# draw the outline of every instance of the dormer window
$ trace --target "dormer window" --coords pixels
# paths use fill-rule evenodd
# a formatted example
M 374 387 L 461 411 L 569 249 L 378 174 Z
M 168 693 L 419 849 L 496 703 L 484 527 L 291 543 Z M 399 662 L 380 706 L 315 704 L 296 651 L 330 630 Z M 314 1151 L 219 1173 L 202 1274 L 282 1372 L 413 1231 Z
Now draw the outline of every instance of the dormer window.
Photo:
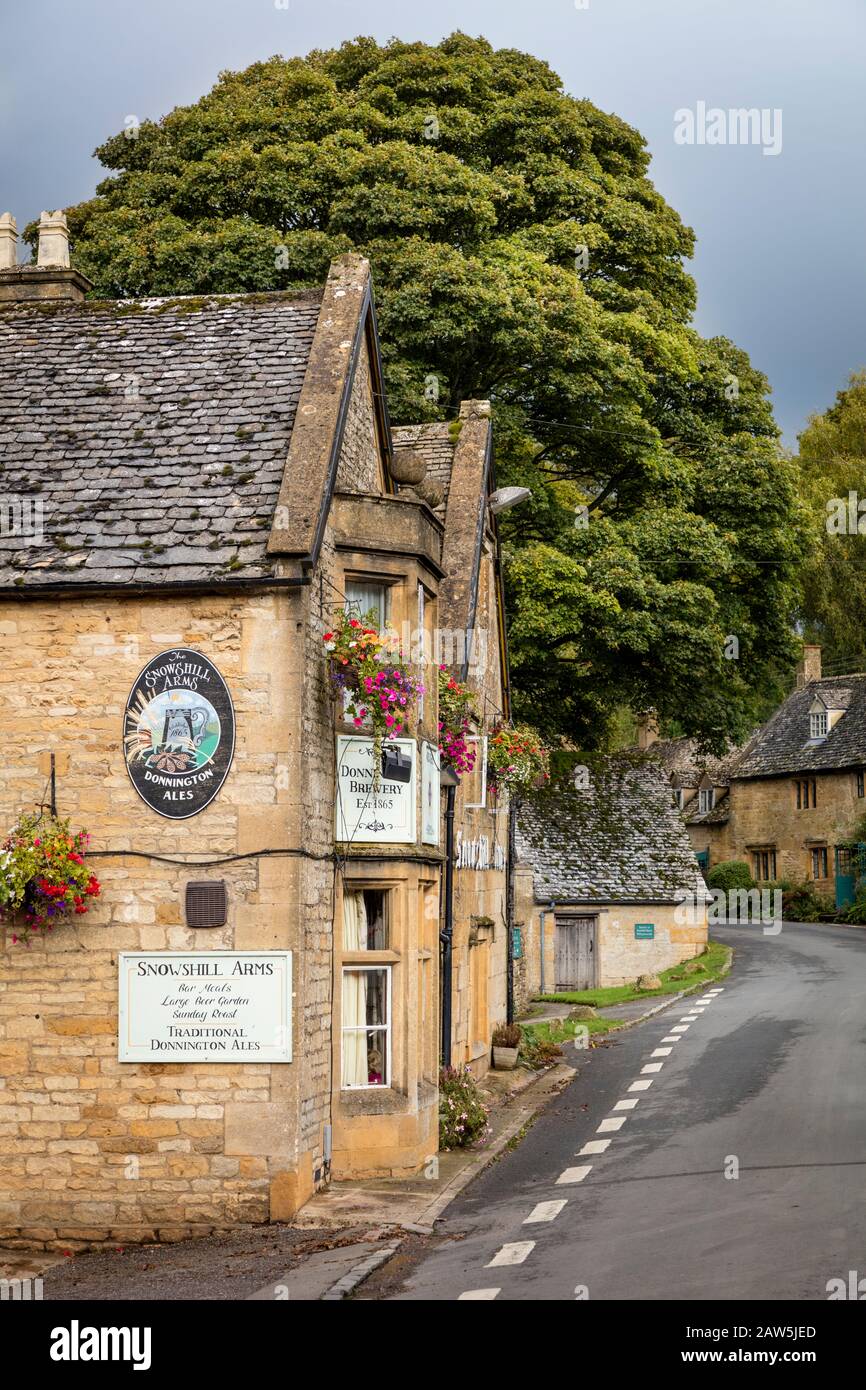
M 828 714 L 827 710 L 810 713 L 810 737 L 814 739 L 827 737 L 828 732 Z
M 706 787 L 699 790 L 699 810 L 700 814 L 705 814 L 714 808 L 715 802 L 715 791 L 714 787 Z

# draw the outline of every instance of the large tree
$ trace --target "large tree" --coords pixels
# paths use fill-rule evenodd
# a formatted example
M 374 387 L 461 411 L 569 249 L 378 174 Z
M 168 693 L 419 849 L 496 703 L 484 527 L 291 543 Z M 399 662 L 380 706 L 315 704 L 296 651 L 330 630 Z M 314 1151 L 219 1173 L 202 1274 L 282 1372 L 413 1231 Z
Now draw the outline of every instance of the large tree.
M 866 371 L 853 372 L 845 389 L 837 393 L 835 403 L 821 414 L 812 415 L 799 440 L 799 485 L 810 523 L 812 541 L 804 564 L 802 620 L 805 638 L 823 645 L 825 670 L 866 671 L 866 635 L 862 618 L 866 607 Z
M 792 656 L 793 574 L 800 543 L 791 466 L 780 454 L 764 377 L 725 339 L 702 340 L 690 326 L 696 291 L 685 266 L 694 237 L 650 183 L 644 140 L 624 122 L 564 93 L 556 73 L 534 57 L 458 33 L 436 46 L 365 38 L 299 59 L 273 58 L 222 78 L 200 102 L 111 138 L 96 152 L 112 173 L 93 199 L 69 210 L 78 263 L 108 296 L 306 287 L 322 282 L 331 256 L 359 248 L 372 261 L 392 411 L 399 421 L 453 416 L 463 397 L 490 397 L 494 403 L 500 481 L 529 483 L 533 502 L 505 518 L 512 655 L 519 713 L 585 744 L 604 742 L 617 707 L 654 708 L 680 728 L 715 742 L 743 731 Z

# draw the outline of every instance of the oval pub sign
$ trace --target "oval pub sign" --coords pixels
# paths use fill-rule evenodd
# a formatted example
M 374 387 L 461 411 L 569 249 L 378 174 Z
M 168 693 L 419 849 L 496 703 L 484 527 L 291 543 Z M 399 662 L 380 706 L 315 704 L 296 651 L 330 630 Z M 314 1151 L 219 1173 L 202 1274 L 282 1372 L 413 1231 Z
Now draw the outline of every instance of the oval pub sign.
M 127 769 L 136 791 L 149 806 L 163 816 L 178 819 L 188 818 L 204 810 L 219 792 L 228 773 L 234 752 L 235 726 L 234 711 L 227 685 L 213 664 L 197 651 L 180 648 L 164 651 L 154 657 L 140 673 L 127 700 L 124 722 L 124 750 Z

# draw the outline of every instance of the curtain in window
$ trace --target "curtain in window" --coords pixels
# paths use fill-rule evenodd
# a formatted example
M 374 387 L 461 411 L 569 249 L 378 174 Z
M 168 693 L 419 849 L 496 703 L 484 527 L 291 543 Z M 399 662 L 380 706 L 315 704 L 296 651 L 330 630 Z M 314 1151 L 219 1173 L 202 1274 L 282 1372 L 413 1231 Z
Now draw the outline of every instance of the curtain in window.
M 350 615 L 362 620 L 372 608 L 380 628 L 385 624 L 385 590 L 383 585 L 371 583 L 367 584 L 357 581 L 347 581 L 345 588 L 345 600 L 346 608 Z
M 367 972 L 344 970 L 342 978 L 342 1087 L 367 1085 L 368 1077 L 366 1024 L 367 1020 Z M 345 892 L 343 900 L 343 945 L 345 951 L 359 951 L 367 948 L 367 917 L 363 894 L 359 892 Z

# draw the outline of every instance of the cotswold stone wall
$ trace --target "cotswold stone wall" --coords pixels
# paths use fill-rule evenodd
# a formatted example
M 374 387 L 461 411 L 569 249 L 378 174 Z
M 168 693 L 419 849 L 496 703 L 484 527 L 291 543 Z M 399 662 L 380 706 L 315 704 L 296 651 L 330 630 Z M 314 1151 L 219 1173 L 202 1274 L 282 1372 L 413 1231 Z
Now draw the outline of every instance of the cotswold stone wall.
M 680 909 L 670 904 L 641 905 L 612 904 L 600 906 L 567 906 L 560 910 L 576 915 L 597 915 L 596 942 L 596 988 L 617 986 L 635 981 L 642 974 L 657 973 L 688 960 L 704 951 L 708 936 L 706 908 Z M 554 992 L 556 984 L 556 936 L 555 913 L 534 902 L 532 871 L 522 865 L 515 875 L 515 921 L 523 927 L 524 964 L 515 983 L 515 995 L 519 1007 L 525 1007 L 536 994 Z M 634 930 L 636 923 L 653 923 L 655 931 L 653 939 L 635 939 Z
M 709 848 L 711 867 L 723 860 L 738 859 L 752 865 L 752 848 L 759 846 L 776 846 L 777 878 L 812 881 L 811 847 L 821 844 L 828 846 L 828 876 L 814 885 L 821 893 L 833 892 L 834 859 L 833 846 L 850 839 L 856 824 L 866 811 L 866 798 L 857 797 L 856 770 L 829 773 L 808 774 L 816 778 L 817 806 L 799 810 L 796 805 L 795 778 L 791 776 L 734 781 L 730 789 L 730 814 L 725 824 L 714 827 L 697 825 L 689 827 L 690 838 L 696 852 Z
M 47 751 L 56 752 L 58 812 L 91 832 L 92 867 L 104 886 L 92 913 L 62 924 L 46 941 L 14 946 L 7 928 L 0 953 L 0 1241 L 69 1249 L 109 1240 L 172 1239 L 291 1213 L 312 1189 L 320 1156 L 328 1054 L 329 864 L 256 852 L 300 844 L 300 826 L 310 824 L 306 796 L 327 784 L 328 742 L 298 757 L 300 685 L 290 674 L 304 669 L 297 632 L 309 591 L 268 596 L 91 601 L 7 601 L 0 605 L 0 719 L 6 743 L 0 793 L 0 830 L 45 798 Z M 291 948 L 295 953 L 294 1057 L 290 1065 L 117 1062 L 117 959 L 119 951 Z M 213 660 L 229 686 L 237 714 L 235 761 L 222 791 L 205 811 L 185 822 L 164 820 L 142 803 L 127 776 L 121 750 L 122 715 L 128 691 L 144 663 L 163 648 L 183 644 Z M 219 877 L 228 883 L 229 917 L 225 929 L 194 932 L 184 925 L 183 896 L 188 880 Z M 251 855 L 204 871 L 134 856 L 131 851 L 174 858 Z M 121 857 L 101 858 L 106 850 L 130 851 Z M 326 839 L 323 819 L 315 841 Z

